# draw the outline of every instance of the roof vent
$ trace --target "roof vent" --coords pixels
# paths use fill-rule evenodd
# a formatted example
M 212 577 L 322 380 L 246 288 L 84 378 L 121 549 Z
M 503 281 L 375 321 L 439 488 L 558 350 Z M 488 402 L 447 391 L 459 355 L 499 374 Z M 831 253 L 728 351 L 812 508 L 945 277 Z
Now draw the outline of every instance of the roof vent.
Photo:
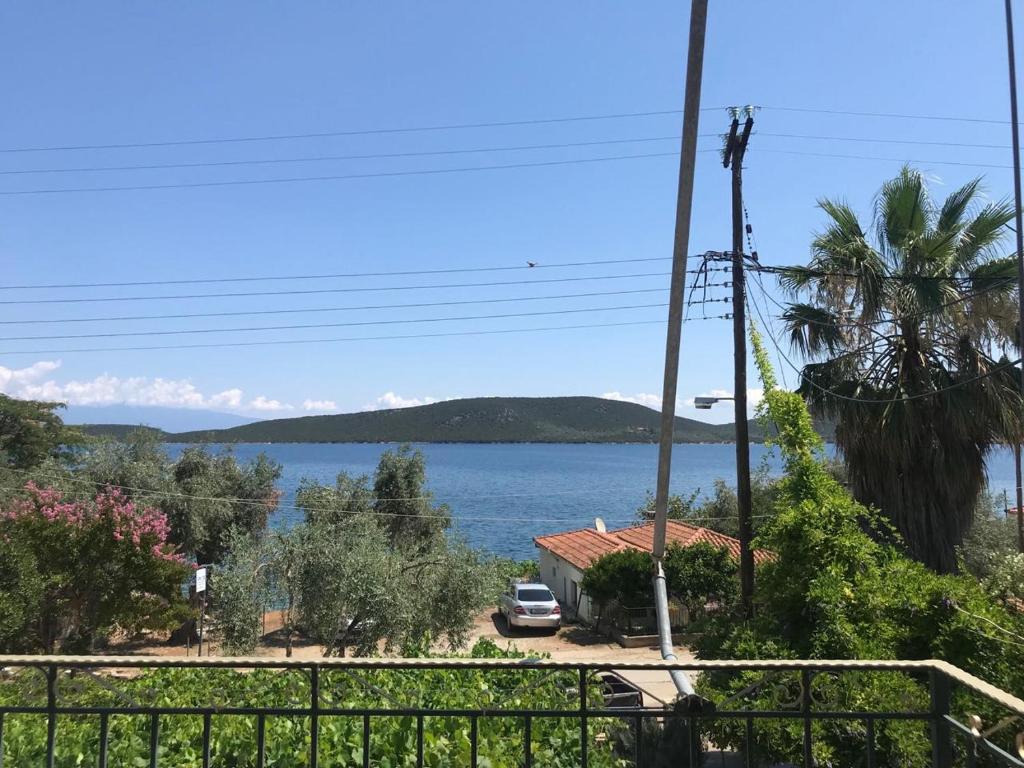
M 603 534 L 607 532 L 605 523 L 602 518 L 598 517 L 595 520 L 595 527 L 598 532 Z

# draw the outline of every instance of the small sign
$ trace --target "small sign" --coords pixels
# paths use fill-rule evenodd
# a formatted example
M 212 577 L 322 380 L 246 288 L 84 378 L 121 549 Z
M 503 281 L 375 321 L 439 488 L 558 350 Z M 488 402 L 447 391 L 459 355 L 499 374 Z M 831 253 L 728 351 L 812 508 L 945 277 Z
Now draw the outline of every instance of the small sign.
M 200 593 L 206 591 L 207 585 L 207 568 L 200 568 L 195 572 L 196 582 L 196 593 Z

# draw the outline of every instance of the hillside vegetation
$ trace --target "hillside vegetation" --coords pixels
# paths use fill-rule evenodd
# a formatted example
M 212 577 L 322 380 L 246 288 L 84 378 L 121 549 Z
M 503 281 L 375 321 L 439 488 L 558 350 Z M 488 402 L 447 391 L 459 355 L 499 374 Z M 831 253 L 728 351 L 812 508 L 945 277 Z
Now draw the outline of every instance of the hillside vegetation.
M 454 400 L 410 408 L 269 420 L 224 429 L 160 434 L 162 440 L 181 442 L 242 442 L 263 443 L 286 442 L 562 442 L 569 443 L 602 442 L 655 443 L 659 432 L 659 413 L 645 406 L 593 397 L 551 397 L 547 398 L 493 397 Z M 686 443 L 730 443 L 734 438 L 733 424 L 714 425 L 690 419 L 676 418 L 676 441 Z M 95 425 L 88 432 L 123 437 L 124 426 Z M 763 431 L 758 423 L 751 423 L 751 439 L 763 441 Z

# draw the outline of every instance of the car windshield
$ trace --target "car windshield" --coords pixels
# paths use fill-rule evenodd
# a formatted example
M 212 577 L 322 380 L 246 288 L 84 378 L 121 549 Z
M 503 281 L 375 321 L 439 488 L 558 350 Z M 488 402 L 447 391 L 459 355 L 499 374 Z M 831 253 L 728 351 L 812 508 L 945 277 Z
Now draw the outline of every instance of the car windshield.
M 552 593 L 546 589 L 518 589 L 517 596 L 519 600 L 529 602 L 549 602 L 554 600 Z

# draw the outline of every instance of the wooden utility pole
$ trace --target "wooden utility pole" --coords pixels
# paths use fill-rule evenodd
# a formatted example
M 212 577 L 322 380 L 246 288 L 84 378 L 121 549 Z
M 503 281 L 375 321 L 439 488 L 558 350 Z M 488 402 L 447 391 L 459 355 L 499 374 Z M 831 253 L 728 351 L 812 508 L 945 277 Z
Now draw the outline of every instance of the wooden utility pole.
M 1018 275 L 1018 349 L 1024 356 L 1024 217 L 1022 213 L 1021 174 L 1019 133 L 1014 38 L 1011 0 L 1005 0 L 1005 10 L 1009 80 L 1014 181 L 1017 271 Z M 1018 443 L 1014 452 L 1016 475 L 1016 500 L 1018 519 L 1018 547 L 1020 552 L 1024 552 L 1024 491 L 1021 480 L 1021 451 Z M 1024 393 L 1024 362 L 1019 370 L 1022 390 Z
M 753 614 L 754 564 L 751 542 L 753 538 L 747 404 L 747 361 L 745 303 L 745 283 L 743 243 L 742 165 L 754 118 L 748 113 L 741 132 L 738 117 L 733 119 L 723 159 L 723 166 L 731 168 L 732 182 L 732 303 L 733 307 L 735 436 L 740 550 L 740 573 L 742 609 L 746 618 L 751 618 Z

